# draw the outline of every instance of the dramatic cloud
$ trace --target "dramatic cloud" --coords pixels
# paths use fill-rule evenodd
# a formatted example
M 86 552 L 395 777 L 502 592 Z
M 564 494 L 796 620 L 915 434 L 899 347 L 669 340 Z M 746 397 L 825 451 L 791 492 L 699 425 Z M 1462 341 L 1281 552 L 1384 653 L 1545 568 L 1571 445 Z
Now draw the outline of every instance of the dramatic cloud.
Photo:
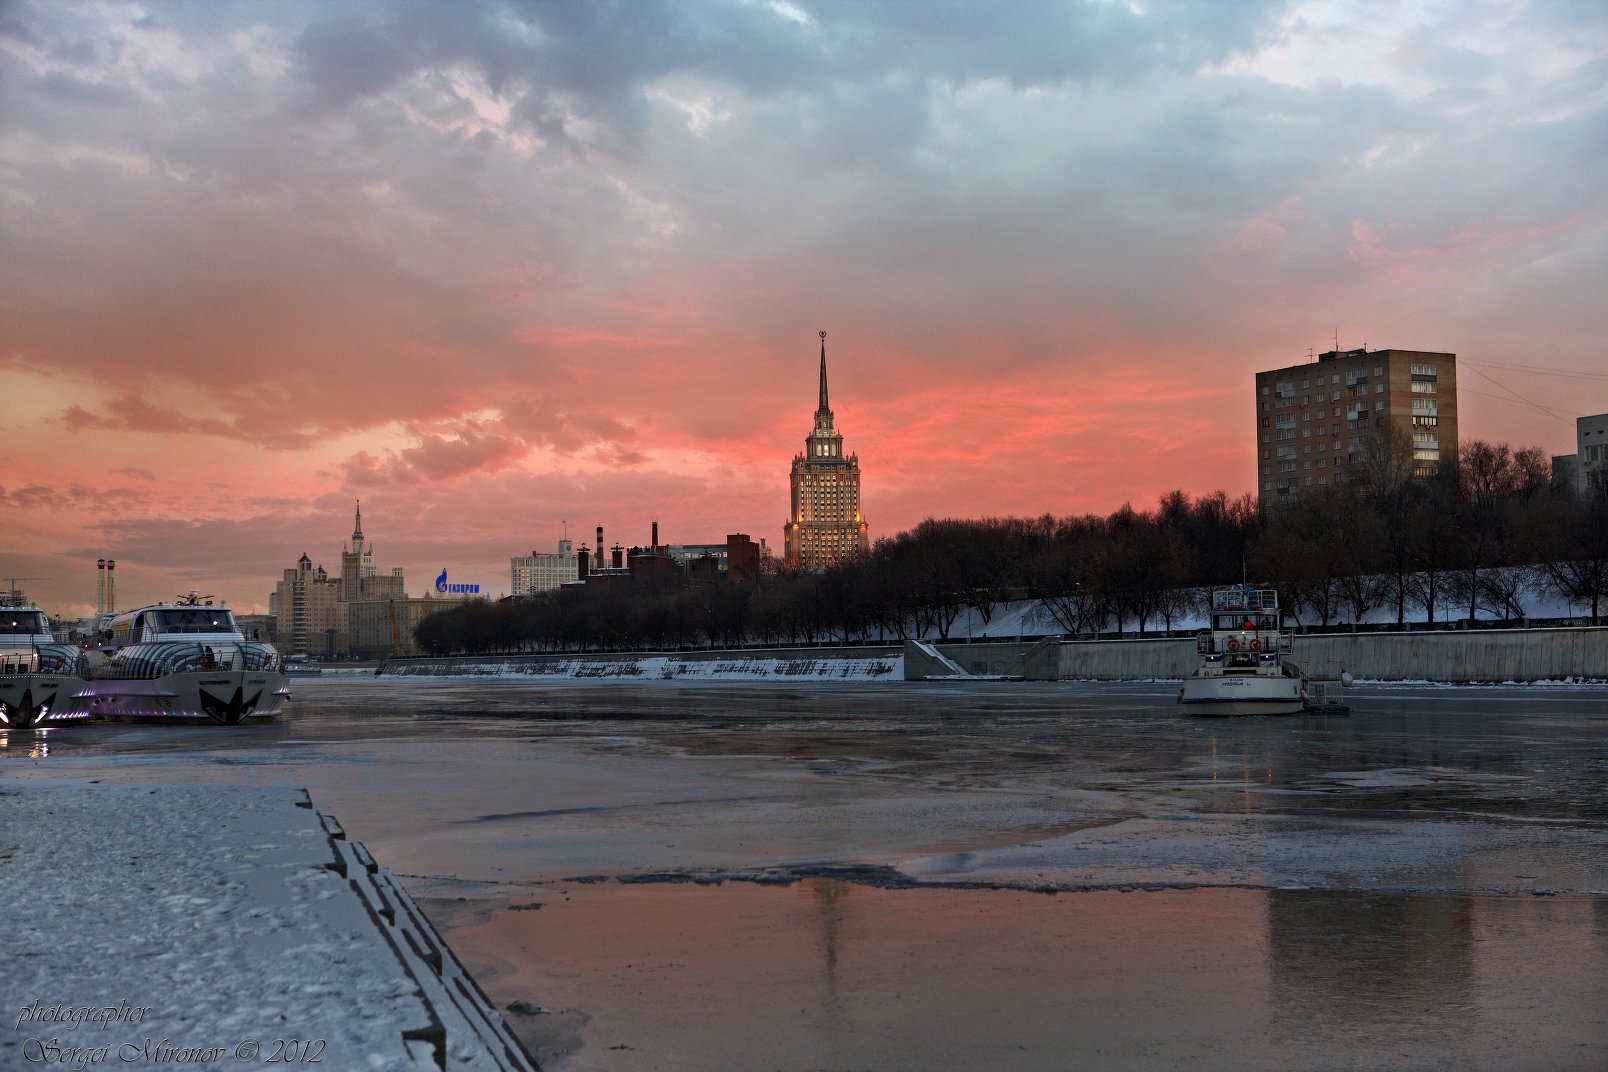
M 0 366 L 7 536 L 0 560 L 53 608 L 89 603 L 95 556 L 118 557 L 122 588 L 158 596 L 201 584 L 248 608 L 301 553 L 334 563 L 360 496 L 368 534 L 418 591 L 444 562 L 497 588 L 508 558 L 600 524 L 642 540 L 652 519 L 691 543 L 742 530 L 776 543 L 787 502 L 787 468 L 814 410 L 816 330 L 828 328 L 834 409 L 865 471 L 864 506 L 876 537 L 934 517 L 1103 511 L 1170 491 L 1251 490 L 1250 374 L 1333 344 L 1453 350 L 1492 380 L 1462 376 L 1464 434 L 1568 452 L 1573 416 L 1608 409 L 1601 294 L 1608 251 L 1608 25 L 1602 5 L 1352 0 L 1157 5 L 1088 0 L 900 4 L 781 0 L 398 4 L 383 1 L 39 3 L 0 10 Z

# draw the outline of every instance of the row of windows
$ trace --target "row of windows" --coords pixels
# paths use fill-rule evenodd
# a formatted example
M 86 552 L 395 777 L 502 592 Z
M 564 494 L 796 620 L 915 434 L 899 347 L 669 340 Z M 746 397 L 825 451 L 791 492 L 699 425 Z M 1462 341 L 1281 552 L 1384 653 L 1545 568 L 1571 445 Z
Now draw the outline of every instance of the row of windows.
M 1326 393 L 1320 392 L 1315 395 L 1302 395 L 1299 404 L 1305 406 L 1314 402 L 1321 403 L 1340 400 L 1343 395 L 1340 391 Z M 1267 412 L 1275 408 L 1281 409 L 1295 405 L 1294 395 L 1279 395 L 1277 403 L 1262 402 L 1262 411 Z M 1366 396 L 1369 392 L 1365 383 L 1348 389 L 1347 394 L 1353 398 Z M 1374 384 L 1373 395 L 1385 394 L 1386 385 L 1382 383 Z M 1417 387 L 1419 381 L 1415 381 L 1414 386 Z
M 1297 467 L 1295 460 L 1279 462 L 1277 468 L 1280 473 L 1295 472 Z M 1316 469 L 1321 470 L 1327 469 L 1330 464 L 1329 459 L 1321 458 L 1317 460 Z M 1310 459 L 1300 464 L 1302 470 L 1310 471 L 1315 467 Z M 1273 467 L 1264 465 L 1261 470 L 1263 476 L 1271 475 Z M 1338 458 L 1333 461 L 1334 467 L 1339 468 L 1342 463 Z
M 1276 381 L 1273 391 L 1276 397 L 1292 397 L 1295 389 L 1295 380 Z M 1367 367 L 1346 370 L 1346 381 L 1347 385 L 1365 381 L 1368 375 Z M 1324 384 L 1324 377 L 1320 376 L 1304 378 L 1299 382 L 1302 390 L 1316 385 L 1320 387 Z M 1330 375 L 1328 382 L 1332 385 L 1341 383 L 1341 374 L 1337 372 Z M 1378 377 L 1384 376 L 1384 366 L 1376 364 L 1373 368 L 1373 376 Z M 1434 374 L 1434 366 L 1413 365 L 1414 373 L 1420 368 L 1428 368 L 1430 376 Z M 1265 396 L 1271 392 L 1267 385 L 1263 385 L 1261 393 Z
M 1293 491 L 1297 485 L 1295 479 L 1283 480 L 1279 482 L 1277 490 L 1281 494 Z M 1335 474 L 1333 480 L 1334 484 L 1342 484 L 1346 482 L 1344 474 Z M 1262 486 L 1264 492 L 1271 492 L 1275 490 L 1275 485 L 1271 482 L 1264 482 Z M 1330 481 L 1328 476 L 1319 476 L 1315 482 L 1319 485 L 1327 485 Z M 1301 486 L 1312 486 L 1315 478 L 1307 477 L 1301 482 Z
M 1278 447 L 1276 454 L 1264 449 L 1261 453 L 1261 458 L 1266 461 L 1271 457 L 1281 460 L 1294 458 L 1298 454 L 1292 445 Z M 1347 441 L 1347 450 L 1352 453 L 1365 452 L 1367 436 L 1351 436 Z M 1323 454 L 1330 450 L 1330 444 L 1327 440 L 1316 443 L 1316 453 Z M 1303 455 L 1313 455 L 1314 445 L 1308 444 L 1302 447 L 1299 453 Z M 1337 453 L 1341 448 L 1338 437 L 1333 442 L 1333 448 Z

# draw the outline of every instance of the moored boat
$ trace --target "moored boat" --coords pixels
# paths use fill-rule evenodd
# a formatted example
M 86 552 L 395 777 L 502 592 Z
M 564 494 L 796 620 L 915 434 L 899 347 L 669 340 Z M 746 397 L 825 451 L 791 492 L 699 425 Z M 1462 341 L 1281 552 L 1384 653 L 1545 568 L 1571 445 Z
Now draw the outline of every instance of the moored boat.
M 245 638 L 227 607 L 204 603 L 194 593 L 176 602 L 146 606 L 109 617 L 98 624 L 98 643 L 92 648 L 88 679 L 78 701 L 90 717 L 122 719 L 209 719 L 227 726 L 280 713 L 290 694 L 280 655 L 271 644 Z
M 83 717 L 83 712 L 76 710 L 75 699 L 83 686 L 81 653 L 75 645 L 54 643 L 44 612 L 33 606 L 0 606 L 0 729 L 30 729 Z
M 1210 627 L 1197 635 L 1198 668 L 1184 681 L 1178 700 L 1189 714 L 1207 716 L 1299 714 L 1305 707 L 1304 676 L 1292 659 L 1293 637 L 1284 631 L 1276 590 L 1236 585 L 1212 591 Z

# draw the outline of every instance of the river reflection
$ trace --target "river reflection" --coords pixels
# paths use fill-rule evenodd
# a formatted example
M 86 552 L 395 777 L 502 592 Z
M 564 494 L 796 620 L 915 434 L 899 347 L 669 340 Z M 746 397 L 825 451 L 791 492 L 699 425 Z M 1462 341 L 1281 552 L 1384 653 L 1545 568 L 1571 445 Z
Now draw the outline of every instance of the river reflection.
M 1323 891 L 1211 890 L 1043 895 L 1012 891 L 882 889 L 829 880 L 810 880 L 789 886 L 577 886 L 543 896 L 541 911 L 511 912 L 455 927 L 453 903 L 425 901 L 451 928 L 453 944 L 498 1004 L 549 1011 L 509 1018 L 550 1072 L 644 1068 L 1121 1069 L 1199 1068 L 1596 1069 L 1604 1056 L 1605 948 L 1591 906 L 1529 897 L 1356 895 Z
M 80 726 L 0 747 L 13 786 L 35 778 L 301 786 L 406 884 L 549 1072 L 643 1069 L 1343 1069 L 1570 1070 L 1608 1066 L 1608 797 L 1601 793 L 1608 690 L 1358 690 L 1350 718 L 1199 720 L 1178 717 L 1170 687 L 1057 684 L 677 688 L 378 681 L 300 685 L 291 715 L 244 728 Z

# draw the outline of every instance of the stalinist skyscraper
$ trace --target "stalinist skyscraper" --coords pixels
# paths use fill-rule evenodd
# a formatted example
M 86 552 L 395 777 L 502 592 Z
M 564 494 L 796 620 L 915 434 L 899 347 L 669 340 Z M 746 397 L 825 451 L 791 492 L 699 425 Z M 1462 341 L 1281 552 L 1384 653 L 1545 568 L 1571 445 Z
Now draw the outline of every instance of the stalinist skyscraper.
M 791 470 L 791 515 L 784 527 L 785 562 L 792 567 L 813 570 L 827 569 L 868 552 L 868 527 L 860 512 L 860 470 L 857 455 L 844 456 L 841 434 L 833 427 L 833 411 L 829 408 L 825 348 L 826 332 L 821 331 L 819 402 L 812 431 L 806 438 L 804 452 L 794 457 Z

